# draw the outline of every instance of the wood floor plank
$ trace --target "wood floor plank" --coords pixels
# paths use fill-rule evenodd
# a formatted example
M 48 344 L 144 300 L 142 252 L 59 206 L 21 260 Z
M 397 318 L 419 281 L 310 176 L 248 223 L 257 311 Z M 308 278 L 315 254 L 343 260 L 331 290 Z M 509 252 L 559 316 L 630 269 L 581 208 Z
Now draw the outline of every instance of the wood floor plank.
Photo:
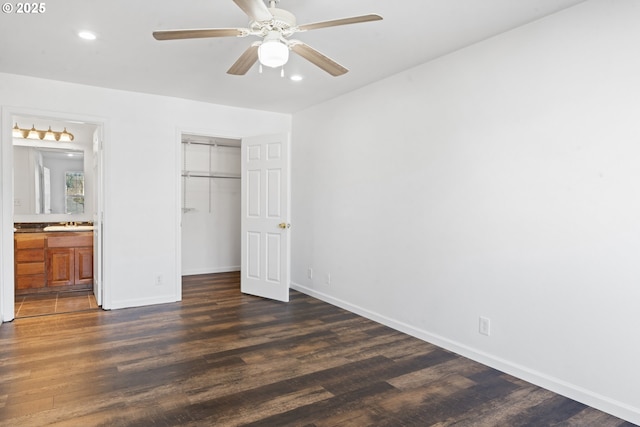
M 481 427 L 486 426 L 566 426 L 623 427 L 631 424 L 336 307 L 292 290 L 289 304 L 241 294 L 238 272 L 184 277 L 182 302 L 111 311 L 91 311 L 18 319 L 0 327 L 0 426 L 145 426 L 395 426 Z

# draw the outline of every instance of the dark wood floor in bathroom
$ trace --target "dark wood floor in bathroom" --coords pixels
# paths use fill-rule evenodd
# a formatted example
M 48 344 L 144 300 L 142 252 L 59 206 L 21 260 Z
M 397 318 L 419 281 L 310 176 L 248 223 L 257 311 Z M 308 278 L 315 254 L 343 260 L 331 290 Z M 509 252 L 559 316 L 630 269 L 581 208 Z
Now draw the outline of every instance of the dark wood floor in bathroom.
M 184 277 L 182 302 L 131 309 L 107 311 L 100 310 L 18 319 L 0 327 L 0 426 L 279 426 L 599 426 L 632 426 L 629 423 L 302 294 L 291 290 L 291 302 L 286 304 L 240 294 L 238 273 Z

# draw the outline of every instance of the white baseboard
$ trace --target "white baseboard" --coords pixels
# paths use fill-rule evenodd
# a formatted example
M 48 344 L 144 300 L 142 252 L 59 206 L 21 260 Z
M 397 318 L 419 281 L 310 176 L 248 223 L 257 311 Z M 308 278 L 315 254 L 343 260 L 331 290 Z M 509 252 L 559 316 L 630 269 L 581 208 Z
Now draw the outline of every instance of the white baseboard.
M 230 272 L 240 271 L 240 265 L 236 266 L 214 267 L 207 268 L 191 269 L 182 271 L 182 275 L 185 276 L 217 273 Z
M 457 342 L 376 313 L 299 284 L 291 282 L 291 288 L 379 323 L 422 340 L 436 345 L 465 357 L 559 394 L 620 418 L 640 425 L 640 408 L 636 408 L 594 392 L 507 360 L 494 356 Z
M 109 310 L 114 309 L 118 309 L 138 307 L 153 305 L 158 304 L 172 303 L 177 301 L 174 296 L 161 296 L 163 297 L 130 299 L 126 300 L 113 301 L 108 309 Z

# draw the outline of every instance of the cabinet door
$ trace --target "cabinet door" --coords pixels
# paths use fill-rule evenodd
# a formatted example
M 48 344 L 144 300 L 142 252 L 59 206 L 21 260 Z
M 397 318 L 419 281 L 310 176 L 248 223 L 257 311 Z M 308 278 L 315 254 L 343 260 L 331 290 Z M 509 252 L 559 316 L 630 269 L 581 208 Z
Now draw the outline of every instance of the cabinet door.
M 75 248 L 75 284 L 93 284 L 93 248 L 89 247 L 87 248 Z
M 74 284 L 75 264 L 74 248 L 54 248 L 47 251 L 47 260 L 48 286 L 65 286 Z

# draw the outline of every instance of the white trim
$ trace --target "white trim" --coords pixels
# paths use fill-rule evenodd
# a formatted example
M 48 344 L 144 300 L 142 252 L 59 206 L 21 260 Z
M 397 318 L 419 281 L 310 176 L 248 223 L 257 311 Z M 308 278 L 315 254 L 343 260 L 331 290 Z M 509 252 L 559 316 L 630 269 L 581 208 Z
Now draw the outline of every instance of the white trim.
M 101 187 L 97 196 L 102 200 L 96 200 L 96 206 L 101 206 L 100 214 L 101 216 L 100 221 L 102 234 L 101 237 L 102 248 L 101 259 L 102 264 L 101 271 L 101 276 L 102 308 L 106 310 L 111 308 L 112 288 L 108 285 L 109 281 L 107 266 L 109 262 L 108 231 L 108 203 L 107 196 L 109 193 L 109 184 L 107 179 L 107 172 L 109 168 L 109 156 L 110 148 L 107 142 L 111 140 L 109 122 L 107 119 L 101 119 L 100 123 L 101 131 L 101 155 L 102 161 L 101 172 L 102 176 L 99 182 Z
M 175 134 L 176 143 L 174 145 L 174 156 L 175 160 L 174 167 L 174 174 L 176 181 L 176 197 L 177 203 L 175 207 L 176 222 L 175 245 L 176 250 L 175 257 L 175 301 L 182 301 L 182 213 L 182 165 L 182 137 L 183 131 L 177 126 Z
M 134 308 L 159 304 L 175 303 L 179 301 L 177 301 L 171 296 L 164 296 L 160 297 L 143 298 L 131 299 L 127 299 L 123 300 L 113 301 L 109 308 L 114 310 L 119 309 L 130 308 Z
M 240 271 L 240 265 L 232 266 L 212 268 L 192 269 L 186 270 L 182 272 L 183 276 L 195 275 L 210 274 L 220 273 L 233 272 Z
M 466 345 L 412 326 L 369 310 L 296 283 L 291 282 L 290 288 L 349 311 L 389 327 L 463 356 L 541 387 L 618 417 L 640 425 L 640 409 L 615 400 L 543 373 L 475 349 Z
M 0 168 L 2 177 L 0 191 L 0 262 L 0 322 L 12 321 L 15 317 L 14 308 L 14 265 L 13 230 L 13 153 L 11 129 L 11 109 L 4 107 L 2 111 L 2 132 L 0 136 Z
M 182 148 L 182 136 L 185 134 L 214 138 L 220 138 L 241 140 L 243 136 L 221 132 L 209 129 L 196 129 L 192 127 L 185 127 L 177 126 L 176 129 L 175 160 L 176 158 L 175 166 L 176 170 L 175 174 L 176 180 L 176 198 L 177 202 L 176 211 L 176 225 L 177 229 L 176 238 L 176 293 L 177 301 L 182 300 L 182 276 L 202 274 L 208 274 L 221 272 L 240 271 L 240 266 L 221 267 L 212 269 L 195 269 L 184 271 L 182 269 L 182 170 L 182 157 L 183 153 Z

